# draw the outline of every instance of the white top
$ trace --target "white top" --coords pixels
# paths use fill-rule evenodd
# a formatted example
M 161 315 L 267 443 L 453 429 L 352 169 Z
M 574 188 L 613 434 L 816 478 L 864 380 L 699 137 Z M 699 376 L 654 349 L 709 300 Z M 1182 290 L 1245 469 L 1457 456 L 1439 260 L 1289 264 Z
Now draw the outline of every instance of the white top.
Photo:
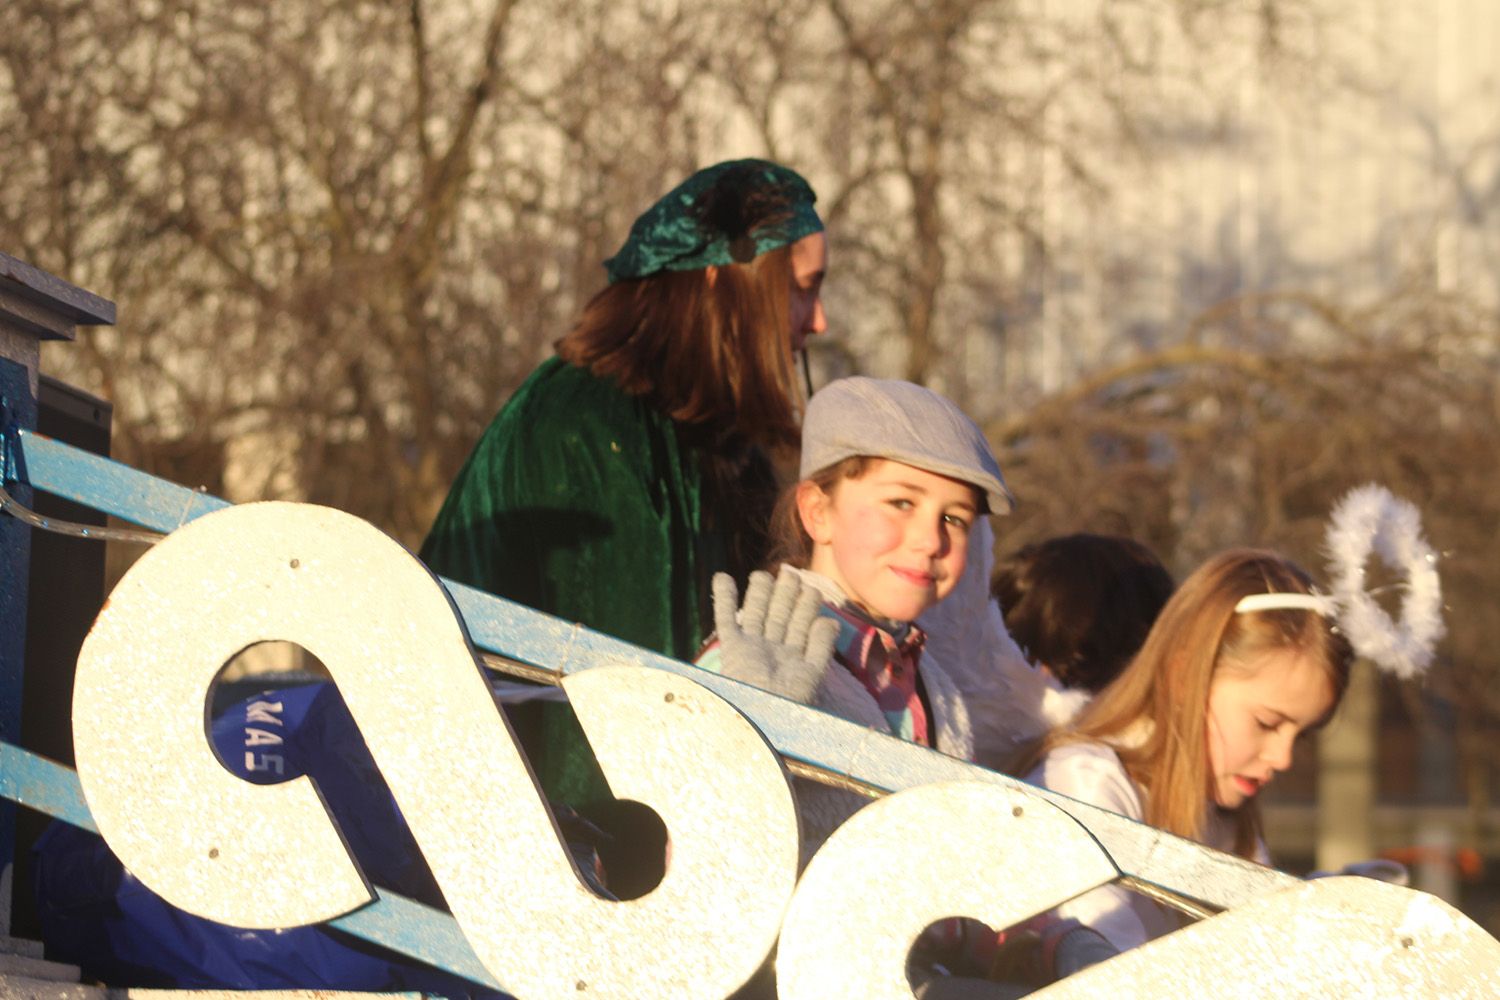
M 1025 777 L 1026 781 L 1144 823 L 1144 805 L 1141 790 L 1126 772 L 1114 750 L 1099 742 L 1079 742 L 1055 748 Z M 1104 936 L 1111 944 L 1122 951 L 1137 946 L 1182 926 L 1177 912 L 1114 884 L 1090 891 L 1056 909 L 1059 917 L 1075 919 Z M 1204 845 L 1221 851 L 1233 852 L 1235 832 L 1232 820 L 1211 806 Z M 1256 854 L 1264 856 L 1264 844 Z
M 1084 690 L 1065 691 L 1045 672 L 1034 667 L 1006 629 L 1001 609 L 989 591 L 994 564 L 994 535 L 988 518 L 980 517 L 969 535 L 969 551 L 965 572 L 947 597 L 922 613 L 917 622 L 928 634 L 922 663 L 936 659 L 966 701 L 972 726 L 973 760 L 997 771 L 1009 765 L 1015 752 L 1053 728 L 1067 724 L 1087 702 L 1090 695 Z

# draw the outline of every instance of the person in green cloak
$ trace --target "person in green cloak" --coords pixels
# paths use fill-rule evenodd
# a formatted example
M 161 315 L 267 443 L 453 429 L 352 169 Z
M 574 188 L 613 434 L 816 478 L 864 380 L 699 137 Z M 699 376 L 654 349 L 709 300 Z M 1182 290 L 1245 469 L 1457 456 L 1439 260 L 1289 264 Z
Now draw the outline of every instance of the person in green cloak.
M 576 324 L 498 413 L 456 478 L 419 554 L 436 573 L 680 659 L 691 659 L 712 625 L 711 579 L 723 570 L 742 580 L 764 560 L 766 526 L 777 489 L 770 457 L 797 446 L 800 399 L 793 358 L 809 336 L 827 329 L 820 294 L 828 250 L 813 191 L 798 173 L 770 162 L 749 158 L 700 169 L 637 218 L 621 250 L 605 263 L 609 284 L 589 301 Z M 609 791 L 566 705 L 543 704 L 540 719 L 518 725 L 546 795 L 597 819 L 609 810 Z

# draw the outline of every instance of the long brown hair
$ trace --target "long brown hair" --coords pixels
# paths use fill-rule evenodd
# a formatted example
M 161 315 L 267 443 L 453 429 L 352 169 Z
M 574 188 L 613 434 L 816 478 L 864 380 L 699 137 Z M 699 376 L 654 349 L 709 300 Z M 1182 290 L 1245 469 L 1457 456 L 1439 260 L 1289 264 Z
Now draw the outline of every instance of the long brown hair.
M 785 246 L 767 251 L 747 263 L 719 266 L 711 281 L 707 270 L 669 271 L 611 284 L 594 296 L 571 331 L 554 345 L 564 361 L 616 381 L 625 392 L 646 397 L 653 407 L 666 414 L 704 442 L 736 438 L 774 451 L 797 444 L 799 397 L 794 379 L 790 323 L 791 250 Z
M 1238 549 L 1219 554 L 1187 578 L 1166 604 L 1136 657 L 1116 681 L 1104 689 L 1070 726 L 1050 732 L 1026 756 L 1017 770 L 1024 774 L 1055 747 L 1081 741 L 1102 741 L 1114 749 L 1132 780 L 1144 790 L 1146 823 L 1186 838 L 1202 839 L 1206 827 L 1210 781 L 1207 757 L 1207 707 L 1211 684 L 1217 670 L 1247 671 L 1249 662 L 1269 650 L 1292 649 L 1319 666 L 1332 684 L 1335 708 L 1345 692 L 1353 655 L 1346 639 L 1319 612 L 1301 609 L 1235 613 L 1238 600 L 1255 593 L 1310 593 L 1311 581 L 1298 566 L 1268 550 Z M 1253 858 L 1260 831 L 1259 810 L 1253 798 L 1233 812 L 1236 825 L 1235 852 Z

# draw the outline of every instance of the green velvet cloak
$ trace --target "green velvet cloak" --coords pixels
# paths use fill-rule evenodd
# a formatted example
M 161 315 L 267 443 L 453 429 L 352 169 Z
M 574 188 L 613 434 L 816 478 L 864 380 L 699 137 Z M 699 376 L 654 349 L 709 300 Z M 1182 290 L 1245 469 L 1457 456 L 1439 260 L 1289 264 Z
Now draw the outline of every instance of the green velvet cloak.
M 703 476 L 694 453 L 680 444 L 674 421 L 607 380 L 553 358 L 539 366 L 493 420 L 454 482 L 419 555 L 434 572 L 677 658 L 691 659 L 703 637 L 708 578 L 726 565 L 721 533 L 705 526 Z M 582 733 L 562 706 L 544 705 L 538 775 L 549 797 L 583 809 L 607 795 L 607 786 L 583 747 Z

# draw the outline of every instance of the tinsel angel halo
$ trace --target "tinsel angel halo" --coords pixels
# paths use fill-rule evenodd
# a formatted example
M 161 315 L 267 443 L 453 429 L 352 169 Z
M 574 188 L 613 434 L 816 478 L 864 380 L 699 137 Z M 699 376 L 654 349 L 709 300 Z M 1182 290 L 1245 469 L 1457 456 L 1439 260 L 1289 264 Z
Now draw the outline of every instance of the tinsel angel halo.
M 1445 633 L 1437 556 L 1422 535 L 1420 514 L 1415 506 L 1394 496 L 1386 487 L 1370 483 L 1350 491 L 1334 508 L 1325 541 L 1338 624 L 1357 653 L 1404 680 L 1420 676 L 1431 665 L 1435 646 Z M 1366 587 L 1366 566 L 1372 550 L 1391 569 L 1405 574 L 1399 624 L 1381 607 Z
M 1368 484 L 1350 491 L 1334 508 L 1324 541 L 1333 593 L 1267 593 L 1247 595 L 1234 608 L 1241 613 L 1295 608 L 1314 611 L 1334 620 L 1357 654 L 1405 680 L 1422 675 L 1432 662 L 1435 646 L 1445 632 L 1436 555 L 1422 536 L 1419 511 L 1408 502 L 1399 499 L 1383 486 Z M 1366 586 L 1366 565 L 1372 551 L 1390 568 L 1404 574 L 1400 622 L 1393 621 Z

